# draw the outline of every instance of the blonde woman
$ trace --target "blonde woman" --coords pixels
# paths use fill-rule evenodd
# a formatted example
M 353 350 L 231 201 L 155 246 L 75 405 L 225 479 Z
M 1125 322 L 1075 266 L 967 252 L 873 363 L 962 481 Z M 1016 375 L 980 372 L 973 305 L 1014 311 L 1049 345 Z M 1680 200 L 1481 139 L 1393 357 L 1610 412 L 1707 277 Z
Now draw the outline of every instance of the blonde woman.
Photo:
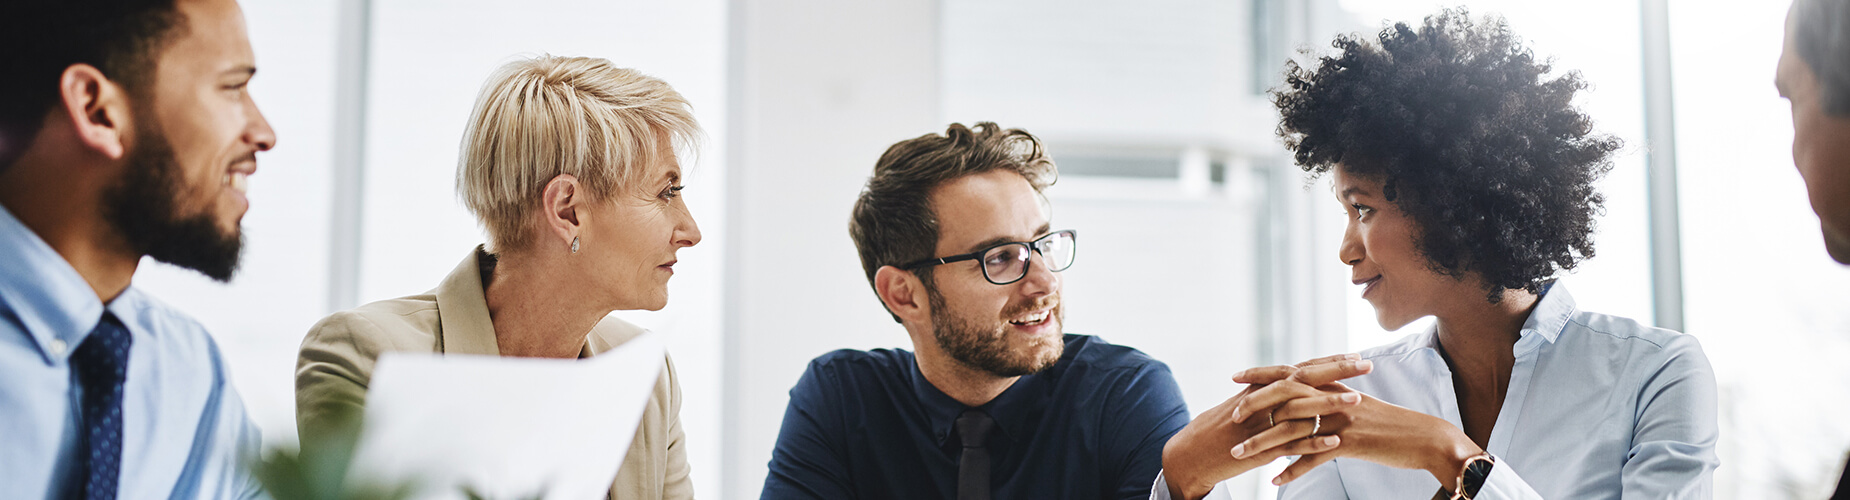
M 602 59 L 546 56 L 507 64 L 491 76 L 477 100 L 464 137 L 456 182 L 459 194 L 487 232 L 488 244 L 473 248 L 436 288 L 422 294 L 376 302 L 331 315 L 314 326 L 303 341 L 297 369 L 297 416 L 304 443 L 335 436 L 342 420 L 359 413 L 376 358 L 383 352 L 402 351 L 577 359 L 596 355 L 635 337 L 642 329 L 607 315 L 613 311 L 663 308 L 678 249 L 696 245 L 702 236 L 679 194 L 683 187 L 675 147 L 690 145 L 700 132 L 686 101 L 666 83 Z M 610 493 L 613 498 L 692 498 L 692 492 L 679 418 L 680 390 L 672 364 L 665 359 L 662 373 Z

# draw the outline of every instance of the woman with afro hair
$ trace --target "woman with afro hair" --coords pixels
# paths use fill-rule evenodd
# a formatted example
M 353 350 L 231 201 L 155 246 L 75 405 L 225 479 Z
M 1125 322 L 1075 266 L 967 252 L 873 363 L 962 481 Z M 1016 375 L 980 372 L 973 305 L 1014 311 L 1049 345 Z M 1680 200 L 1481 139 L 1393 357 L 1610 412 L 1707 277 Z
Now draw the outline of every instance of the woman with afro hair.
M 1288 65 L 1286 85 L 1272 94 L 1282 117 L 1278 132 L 1306 172 L 1333 177 L 1333 195 L 1350 217 L 1338 252 L 1383 327 L 1394 331 L 1426 315 L 1436 317 L 1435 325 L 1394 343 L 1365 350 L 1352 362 L 1368 373 L 1337 383 L 1280 381 L 1239 396 L 1231 420 L 1266 427 L 1230 450 L 1235 459 L 1287 449 L 1329 449 L 1305 453 L 1274 480 L 1282 498 L 1710 498 L 1718 435 L 1716 389 L 1712 369 L 1695 337 L 1581 309 L 1555 277 L 1593 255 L 1594 217 L 1603 205 L 1594 183 L 1608 171 L 1619 140 L 1592 131 L 1591 119 L 1573 106 L 1572 99 L 1586 85 L 1578 74 L 1553 75 L 1497 17 L 1474 22 L 1464 10 L 1446 10 L 1415 26 L 1395 24 L 1372 41 L 1353 35 L 1336 38 L 1340 54 L 1322 57 L 1314 69 Z M 1312 410 L 1338 394 L 1348 403 L 1333 411 Z M 1263 384 L 1250 371 L 1235 380 Z M 1180 476 L 1165 463 L 1172 485 Z

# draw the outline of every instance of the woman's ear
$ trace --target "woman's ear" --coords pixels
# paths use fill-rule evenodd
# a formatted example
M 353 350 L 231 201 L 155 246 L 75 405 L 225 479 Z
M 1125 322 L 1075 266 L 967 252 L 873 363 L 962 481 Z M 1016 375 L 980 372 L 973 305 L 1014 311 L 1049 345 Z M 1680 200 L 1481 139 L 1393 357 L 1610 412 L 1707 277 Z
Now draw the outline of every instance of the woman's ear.
M 916 274 L 891 266 L 883 266 L 877 270 L 874 279 L 875 290 L 888 310 L 901 323 L 922 323 L 929 319 L 931 313 L 928 295 L 923 283 Z
M 560 174 L 551 179 L 543 190 L 540 211 L 542 234 L 569 246 L 579 237 L 583 224 L 581 220 L 585 198 L 582 192 L 582 185 L 571 174 Z

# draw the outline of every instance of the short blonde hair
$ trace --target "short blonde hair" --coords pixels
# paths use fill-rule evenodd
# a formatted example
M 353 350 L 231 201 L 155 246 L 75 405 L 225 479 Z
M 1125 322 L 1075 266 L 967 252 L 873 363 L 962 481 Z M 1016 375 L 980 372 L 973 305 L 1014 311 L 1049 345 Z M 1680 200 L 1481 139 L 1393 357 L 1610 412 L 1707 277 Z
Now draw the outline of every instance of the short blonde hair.
M 590 201 L 601 200 L 623 186 L 633 186 L 649 165 L 662 161 L 660 147 L 665 138 L 673 150 L 693 147 L 701 133 L 687 101 L 665 82 L 632 69 L 619 68 L 602 58 L 543 56 L 504 64 L 489 78 L 478 96 L 462 140 L 456 183 L 458 194 L 488 232 L 492 252 L 523 248 L 532 243 L 536 229 L 526 220 L 537 207 L 546 184 L 561 173 L 576 176 Z

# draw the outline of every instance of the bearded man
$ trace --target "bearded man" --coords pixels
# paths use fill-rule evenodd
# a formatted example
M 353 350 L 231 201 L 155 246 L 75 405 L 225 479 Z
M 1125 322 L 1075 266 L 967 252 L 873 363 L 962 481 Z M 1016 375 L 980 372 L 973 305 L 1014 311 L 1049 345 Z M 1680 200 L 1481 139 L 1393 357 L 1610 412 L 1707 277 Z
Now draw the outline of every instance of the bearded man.
M 1118 499 L 1147 498 L 1159 469 L 1165 441 L 1188 423 L 1189 412 L 1167 366 L 1138 351 L 1089 336 L 1064 333 L 1060 273 L 1074 262 L 1076 231 L 1053 229 L 1042 190 L 1056 181 L 1057 169 L 1033 134 L 984 122 L 970 128 L 955 123 L 945 132 L 903 141 L 887 149 L 855 205 L 849 228 L 871 286 L 888 311 L 910 336 L 914 349 L 841 350 L 816 358 L 793 389 L 761 498 L 870 499 L 874 498 L 967 499 L 1014 498 Z
M 236 269 L 242 241 L 240 222 L 249 205 L 244 180 L 256 170 L 256 153 L 272 148 L 276 137 L 246 89 L 256 70 L 241 11 L 234 0 L 10 0 L 0 7 L 0 132 L 0 430 L 0 498 L 247 498 L 261 494 L 245 465 L 256 453 L 261 437 L 247 415 L 214 342 L 199 323 L 130 285 L 144 255 L 226 281 Z

